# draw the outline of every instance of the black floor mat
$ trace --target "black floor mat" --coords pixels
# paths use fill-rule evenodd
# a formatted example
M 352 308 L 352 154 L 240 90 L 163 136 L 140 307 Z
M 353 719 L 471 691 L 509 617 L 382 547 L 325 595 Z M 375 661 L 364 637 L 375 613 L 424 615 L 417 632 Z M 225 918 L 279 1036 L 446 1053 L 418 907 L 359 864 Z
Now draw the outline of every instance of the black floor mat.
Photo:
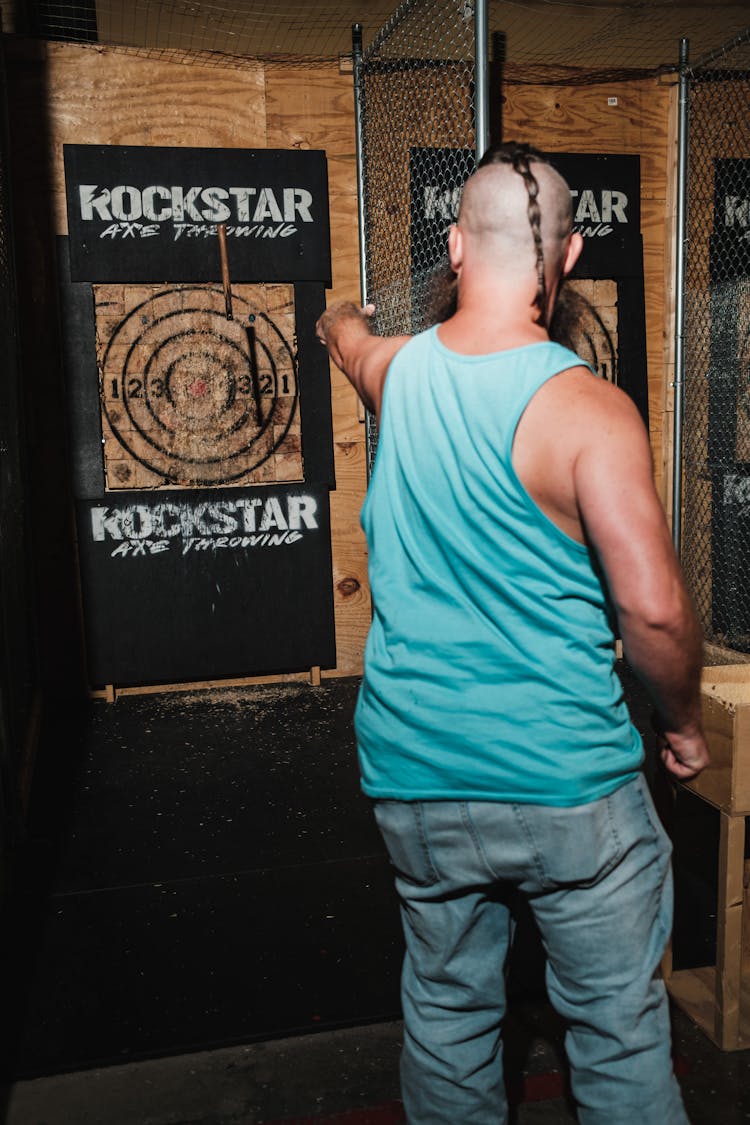
M 9 909 L 5 965 L 14 964 L 11 1002 L 13 1041 L 4 1053 L 14 1075 L 40 1074 L 398 1016 L 401 933 L 389 866 L 366 800 L 360 793 L 352 727 L 357 680 L 338 680 L 315 689 L 297 685 L 120 698 L 114 706 L 95 701 L 49 717 L 39 758 L 26 866 Z
M 65 895 L 53 898 L 45 915 L 32 989 L 26 994 L 26 1015 L 16 1067 L 19 1071 L 44 1073 L 274 1037 L 398 1016 L 400 936 L 392 905 L 391 877 L 380 859 L 364 858 Z
M 358 680 L 327 680 L 318 688 L 295 685 L 125 697 L 110 705 L 97 700 L 55 709 L 44 721 L 24 866 L 19 870 L 15 895 L 6 905 L 3 933 L 5 1061 L 6 1077 L 31 1076 L 399 1017 L 398 982 L 403 944 L 390 869 L 366 799 L 360 793 L 352 723 Z M 532 919 L 521 917 L 511 958 L 509 994 L 515 998 L 543 993 L 543 957 Z M 620 668 L 636 727 L 647 734 L 649 707 L 629 669 Z

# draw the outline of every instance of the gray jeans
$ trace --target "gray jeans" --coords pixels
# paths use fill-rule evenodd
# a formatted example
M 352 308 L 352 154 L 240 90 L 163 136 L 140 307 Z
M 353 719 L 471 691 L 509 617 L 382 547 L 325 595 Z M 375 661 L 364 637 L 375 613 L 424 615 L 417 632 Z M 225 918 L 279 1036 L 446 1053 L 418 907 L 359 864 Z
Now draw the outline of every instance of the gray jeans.
M 572 808 L 467 801 L 375 802 L 375 814 L 396 872 L 406 944 L 401 993 L 405 1028 L 401 1070 L 403 1099 L 410 1125 L 500 1125 L 508 1120 L 501 1065 L 501 1023 L 505 1012 L 504 964 L 510 940 L 511 920 L 504 894 L 512 887 L 524 893 L 535 916 L 547 954 L 547 987 L 552 1004 L 568 1023 L 566 1046 L 581 1125 L 684 1125 L 687 1121 L 672 1066 L 668 1002 L 658 969 L 672 923 L 671 847 L 655 812 L 645 781 L 640 776 L 604 799 Z

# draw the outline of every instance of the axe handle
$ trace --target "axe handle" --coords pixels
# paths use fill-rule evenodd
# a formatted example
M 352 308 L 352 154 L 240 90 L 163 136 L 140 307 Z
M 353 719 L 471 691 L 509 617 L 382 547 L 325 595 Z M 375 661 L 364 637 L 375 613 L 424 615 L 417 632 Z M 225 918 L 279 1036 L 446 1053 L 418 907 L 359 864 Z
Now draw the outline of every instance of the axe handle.
M 222 223 L 217 226 L 217 232 L 219 243 L 221 265 L 222 283 L 225 301 L 225 311 L 226 319 L 233 320 L 232 300 L 226 237 L 226 225 Z

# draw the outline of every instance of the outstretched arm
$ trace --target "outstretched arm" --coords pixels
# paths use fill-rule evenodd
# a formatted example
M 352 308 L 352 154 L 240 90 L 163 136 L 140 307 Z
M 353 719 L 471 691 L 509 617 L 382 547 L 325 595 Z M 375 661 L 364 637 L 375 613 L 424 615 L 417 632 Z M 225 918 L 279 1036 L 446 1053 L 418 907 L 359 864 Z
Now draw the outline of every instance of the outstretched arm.
M 350 302 L 340 302 L 327 309 L 318 320 L 316 326 L 316 335 L 328 350 L 331 359 L 350 381 L 364 405 L 379 418 L 386 374 L 391 361 L 396 353 L 411 338 L 407 336 L 389 337 L 377 337 L 371 333 L 371 317 L 374 307 L 370 305 L 363 309 Z

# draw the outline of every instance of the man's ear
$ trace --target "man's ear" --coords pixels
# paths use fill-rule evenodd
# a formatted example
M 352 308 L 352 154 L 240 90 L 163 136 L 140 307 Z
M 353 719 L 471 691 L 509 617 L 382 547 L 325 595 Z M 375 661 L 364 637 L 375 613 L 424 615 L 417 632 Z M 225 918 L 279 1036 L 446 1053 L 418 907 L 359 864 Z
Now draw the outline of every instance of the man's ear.
M 461 231 L 456 224 L 451 224 L 448 233 L 448 246 L 449 260 L 451 268 L 455 273 L 459 272 L 462 264 L 463 254 L 463 236 Z
M 562 276 L 566 276 L 570 273 L 577 261 L 583 249 L 583 239 L 580 233 L 575 232 L 570 236 L 570 240 L 563 263 Z

